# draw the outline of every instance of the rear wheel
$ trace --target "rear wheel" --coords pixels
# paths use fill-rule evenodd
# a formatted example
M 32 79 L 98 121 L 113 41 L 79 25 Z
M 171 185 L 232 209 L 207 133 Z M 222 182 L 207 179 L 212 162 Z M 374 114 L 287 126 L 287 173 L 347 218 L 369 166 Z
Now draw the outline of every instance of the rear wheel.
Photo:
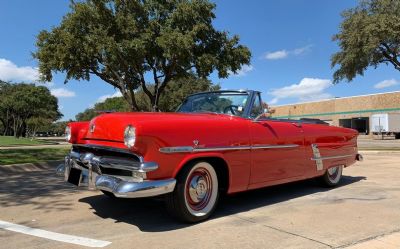
M 174 191 L 166 196 L 166 203 L 168 211 L 174 216 L 180 220 L 186 222 L 198 222 L 206 219 L 211 215 L 215 208 L 219 197 L 218 184 L 218 178 L 215 169 L 208 162 L 200 161 L 191 163 L 180 172 L 177 178 L 177 183 Z
M 326 187 L 333 187 L 338 185 L 342 177 L 342 174 L 343 166 L 334 166 L 336 167 L 332 167 L 326 170 L 325 174 L 320 178 L 322 184 Z

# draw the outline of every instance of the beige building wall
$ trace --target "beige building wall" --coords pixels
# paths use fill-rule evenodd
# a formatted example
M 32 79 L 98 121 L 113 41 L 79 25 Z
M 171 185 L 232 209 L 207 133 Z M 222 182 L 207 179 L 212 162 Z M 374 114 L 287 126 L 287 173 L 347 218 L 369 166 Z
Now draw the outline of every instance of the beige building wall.
M 279 118 L 291 118 L 295 119 L 306 118 L 316 118 L 327 121 L 331 124 L 336 126 L 343 125 L 346 119 L 358 119 L 353 121 L 354 124 L 358 124 L 360 120 L 366 120 L 370 128 L 371 124 L 371 115 L 378 113 L 391 113 L 393 112 L 400 113 L 400 91 L 394 92 L 376 94 L 359 96 L 348 97 L 317 101 L 278 106 L 272 106 L 271 108 L 276 110 L 272 117 Z

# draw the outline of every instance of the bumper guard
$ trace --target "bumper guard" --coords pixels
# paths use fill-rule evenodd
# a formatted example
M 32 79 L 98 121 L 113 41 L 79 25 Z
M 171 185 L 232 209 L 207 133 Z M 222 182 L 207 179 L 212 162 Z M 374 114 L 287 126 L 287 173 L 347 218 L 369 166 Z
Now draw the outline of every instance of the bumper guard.
M 119 159 L 94 156 L 92 153 L 85 153 L 81 154 L 75 151 L 71 151 L 69 155 L 65 157 L 65 163 L 58 166 L 55 173 L 60 176 L 64 176 L 65 181 L 72 183 L 78 186 L 88 187 L 89 190 L 94 190 L 98 189 L 112 193 L 117 197 L 128 198 L 135 198 L 156 196 L 172 192 L 174 189 L 176 183 L 176 179 L 151 180 L 147 180 L 135 177 L 125 176 L 118 176 L 101 174 L 100 166 L 109 168 L 129 170 L 132 171 L 133 175 L 136 173 L 145 175 L 146 172 L 152 171 L 158 168 L 157 164 L 153 162 L 135 162 L 125 159 Z

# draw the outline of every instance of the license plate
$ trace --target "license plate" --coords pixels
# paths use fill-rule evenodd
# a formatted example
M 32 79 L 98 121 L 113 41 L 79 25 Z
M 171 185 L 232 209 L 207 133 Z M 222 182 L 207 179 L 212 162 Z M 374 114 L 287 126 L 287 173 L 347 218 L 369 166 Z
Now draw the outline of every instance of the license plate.
M 79 186 L 82 170 L 75 168 L 71 168 L 69 174 L 67 182 L 68 180 L 68 182 L 77 186 Z

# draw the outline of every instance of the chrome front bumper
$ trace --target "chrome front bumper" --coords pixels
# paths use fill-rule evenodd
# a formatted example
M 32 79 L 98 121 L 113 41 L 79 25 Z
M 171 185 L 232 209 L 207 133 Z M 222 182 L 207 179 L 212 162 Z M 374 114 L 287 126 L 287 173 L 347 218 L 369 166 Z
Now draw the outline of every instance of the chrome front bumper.
M 56 171 L 57 175 L 64 176 L 65 181 L 69 182 L 75 185 L 80 186 L 88 187 L 89 190 L 101 190 L 113 193 L 116 197 L 129 198 L 149 197 L 156 196 L 172 192 L 176 183 L 176 179 L 150 180 L 143 179 L 137 176 L 145 176 L 147 172 L 157 169 L 158 165 L 152 162 L 148 163 L 142 161 L 138 162 L 129 162 L 129 160 L 112 158 L 112 163 L 110 163 L 111 158 L 95 156 L 91 153 L 81 153 L 73 151 L 65 158 L 65 164 L 59 166 Z M 116 169 L 122 169 L 132 171 L 132 176 L 122 176 L 102 174 L 100 167 Z

